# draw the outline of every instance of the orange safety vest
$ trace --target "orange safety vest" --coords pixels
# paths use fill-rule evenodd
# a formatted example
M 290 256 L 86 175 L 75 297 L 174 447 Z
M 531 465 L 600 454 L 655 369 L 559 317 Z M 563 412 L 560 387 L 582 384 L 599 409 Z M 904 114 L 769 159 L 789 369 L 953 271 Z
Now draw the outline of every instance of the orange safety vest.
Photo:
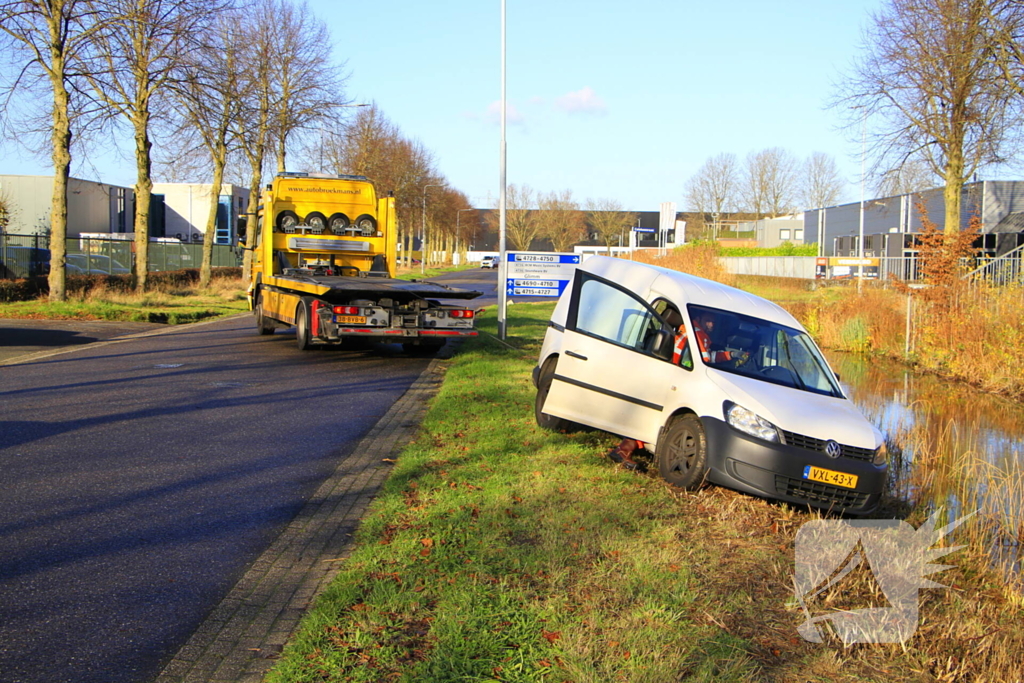
M 711 351 L 711 339 L 706 332 L 699 327 L 695 327 L 695 331 L 696 337 L 702 358 L 705 363 L 718 362 L 723 362 L 731 360 L 731 354 L 727 351 Z

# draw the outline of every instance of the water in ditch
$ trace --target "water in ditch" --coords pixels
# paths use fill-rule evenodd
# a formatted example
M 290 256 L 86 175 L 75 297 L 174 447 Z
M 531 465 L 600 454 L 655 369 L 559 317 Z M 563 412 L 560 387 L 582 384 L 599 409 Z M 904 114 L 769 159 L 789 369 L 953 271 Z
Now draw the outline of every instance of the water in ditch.
M 948 510 L 957 517 L 976 511 L 991 538 L 975 541 L 993 543 L 993 561 L 1019 574 L 1024 527 L 1024 404 L 975 390 L 967 385 L 913 372 L 898 363 L 840 353 L 828 353 L 829 361 L 839 375 L 846 392 L 862 411 L 885 434 L 890 445 L 890 466 L 893 471 L 892 496 L 900 500 Z

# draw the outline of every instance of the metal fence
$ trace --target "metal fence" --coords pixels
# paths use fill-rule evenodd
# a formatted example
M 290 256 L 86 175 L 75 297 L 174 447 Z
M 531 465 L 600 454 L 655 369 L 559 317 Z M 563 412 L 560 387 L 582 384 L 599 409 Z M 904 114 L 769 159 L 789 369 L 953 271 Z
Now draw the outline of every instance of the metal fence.
M 724 267 L 728 272 L 739 275 L 753 275 L 779 277 L 807 279 L 815 279 L 816 257 L 798 257 L 788 256 L 778 257 L 770 256 L 768 257 L 724 257 L 720 259 Z
M 93 274 L 116 275 L 130 273 L 135 258 L 133 241 L 122 239 L 72 237 L 66 240 L 66 270 L 68 274 Z M 49 242 L 47 236 L 0 234 L 0 279 L 15 279 L 45 275 L 49 272 L 50 262 Z M 181 243 L 176 240 L 150 242 L 148 258 L 149 272 L 155 272 L 200 267 L 202 260 L 202 244 Z M 228 245 L 214 245 L 211 266 L 216 267 L 239 267 L 242 263 L 242 250 Z
M 816 275 L 816 257 L 722 257 L 721 262 L 728 272 L 741 275 L 755 275 L 807 279 L 814 279 Z M 986 282 L 995 286 L 1024 285 L 1024 245 L 1015 250 L 997 258 L 965 259 L 961 262 L 961 272 L 965 273 L 964 277 L 974 282 Z M 883 257 L 877 259 L 877 268 L 866 269 L 865 276 L 874 279 L 898 279 L 904 281 L 917 281 L 921 279 L 921 260 L 915 256 Z M 850 268 L 855 278 L 857 270 L 855 266 Z

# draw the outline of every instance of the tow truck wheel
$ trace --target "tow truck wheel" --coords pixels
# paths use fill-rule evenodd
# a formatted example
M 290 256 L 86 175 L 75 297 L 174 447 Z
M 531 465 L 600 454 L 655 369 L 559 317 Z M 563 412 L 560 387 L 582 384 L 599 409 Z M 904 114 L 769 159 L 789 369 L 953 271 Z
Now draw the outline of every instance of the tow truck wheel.
M 657 449 L 657 462 L 661 476 L 667 482 L 680 488 L 695 489 L 703 483 L 707 470 L 707 448 L 704 430 L 699 418 L 692 414 L 686 414 L 672 419 L 663 437 L 659 442 Z
M 303 299 L 296 308 L 296 338 L 297 346 L 300 351 L 310 350 L 312 347 L 312 338 L 310 326 L 310 309 L 309 302 Z
M 581 425 L 572 421 L 550 415 L 542 411 L 547 398 L 557 363 L 557 358 L 549 358 L 543 365 L 538 380 L 538 387 L 535 399 L 535 420 L 542 429 L 564 432 L 573 432 L 581 430 Z
M 268 319 L 264 314 L 263 305 L 263 298 L 261 294 L 257 298 L 255 309 L 256 325 L 260 335 L 270 335 L 275 333 L 275 326 L 272 320 Z

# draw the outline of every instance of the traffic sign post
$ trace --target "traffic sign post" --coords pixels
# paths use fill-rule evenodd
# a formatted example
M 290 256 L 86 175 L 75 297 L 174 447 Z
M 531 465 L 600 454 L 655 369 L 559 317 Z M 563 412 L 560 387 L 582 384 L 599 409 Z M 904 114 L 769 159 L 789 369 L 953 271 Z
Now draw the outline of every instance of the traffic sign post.
M 580 254 L 541 252 L 507 252 L 504 273 L 504 292 L 507 296 L 528 297 L 542 297 L 555 298 L 559 296 L 573 279 L 575 270 L 583 258 Z

